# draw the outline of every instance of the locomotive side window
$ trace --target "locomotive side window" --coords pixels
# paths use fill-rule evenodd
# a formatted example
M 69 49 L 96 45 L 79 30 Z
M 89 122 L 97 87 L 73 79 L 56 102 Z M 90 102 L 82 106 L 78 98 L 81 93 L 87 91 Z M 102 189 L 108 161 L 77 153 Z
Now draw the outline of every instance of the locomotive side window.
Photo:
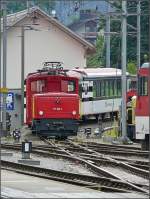
M 37 83 L 37 92 L 40 92 L 38 93 L 43 92 L 43 90 L 45 86 L 45 80 L 38 80 Z
M 75 82 L 73 81 L 68 81 L 68 92 L 74 92 L 75 90 Z
M 139 82 L 138 91 L 140 96 L 147 96 L 148 94 L 148 78 L 146 77 L 139 77 L 139 81 L 137 82 Z
M 43 90 L 45 86 L 45 80 L 39 80 L 31 82 L 31 91 L 34 92 L 40 93 L 44 91 Z
M 36 81 L 32 81 L 34 82 L 31 82 L 31 91 L 33 92 L 37 92 L 37 88 Z
M 71 81 L 70 79 L 70 81 L 66 80 L 62 80 L 61 83 L 61 91 L 64 92 L 74 92 L 75 90 L 75 81 Z

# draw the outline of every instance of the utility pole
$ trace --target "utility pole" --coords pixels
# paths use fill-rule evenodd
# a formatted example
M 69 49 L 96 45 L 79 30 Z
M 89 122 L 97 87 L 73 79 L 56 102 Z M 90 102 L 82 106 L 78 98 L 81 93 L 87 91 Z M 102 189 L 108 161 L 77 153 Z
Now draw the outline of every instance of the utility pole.
M 29 13 L 30 4 L 29 0 L 26 1 L 27 13 Z
M 2 129 L 2 95 L 0 92 L 0 133 Z M 1 71 L 2 73 L 1 66 L 1 24 L 0 26 L 0 88 L 2 88 L 1 79 Z M 0 3 L 0 12 L 2 10 L 1 7 L 1 0 Z M 0 22 L 1 20 L 1 13 L 0 15 Z
M 141 7 L 140 3 L 141 5 L 140 0 L 137 2 L 137 70 L 140 66 L 141 65 L 140 61 L 141 63 L 140 57 L 140 53 L 141 55 L 140 50 L 141 36 L 141 29 L 140 20 L 141 10 L 140 5 Z
M 25 52 L 24 47 L 25 47 L 24 44 L 25 43 L 24 40 L 24 33 L 25 31 L 24 26 L 21 26 L 21 125 L 24 125 L 24 57 L 25 55 L 24 50 Z
M 127 134 L 126 121 L 126 44 L 127 28 L 127 22 L 126 24 L 127 16 L 127 7 L 126 9 L 127 4 L 126 0 L 123 0 L 122 3 L 122 12 L 123 10 L 122 17 L 122 57 L 121 55 L 122 63 L 122 106 L 121 111 L 122 109 L 121 113 L 122 117 L 122 137 L 125 138 Z
M 6 88 L 6 75 L 7 59 L 7 8 L 6 1 L 3 1 L 3 88 Z M 7 94 L 3 93 L 3 105 L 2 120 L 3 131 L 6 132 L 7 128 L 6 130 L 6 95 Z
M 109 2 L 107 2 L 107 6 L 106 21 L 106 67 L 110 67 L 110 15 L 109 14 L 110 10 L 110 6 Z

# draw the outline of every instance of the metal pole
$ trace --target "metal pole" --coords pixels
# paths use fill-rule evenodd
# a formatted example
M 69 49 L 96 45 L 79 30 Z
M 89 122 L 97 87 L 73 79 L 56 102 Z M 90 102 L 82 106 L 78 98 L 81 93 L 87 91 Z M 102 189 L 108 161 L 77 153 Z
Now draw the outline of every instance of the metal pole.
M 137 68 L 139 68 L 141 64 L 140 61 L 141 63 L 140 56 L 140 50 L 141 36 L 141 32 L 140 28 L 141 30 L 140 21 L 140 13 L 141 15 L 140 1 L 138 1 L 137 6 Z
M 106 22 L 106 67 L 110 67 L 110 17 L 109 13 L 110 9 L 110 5 L 108 1 L 107 3 L 107 7 Z
M 24 125 L 24 33 L 25 29 L 24 31 L 24 26 L 22 26 L 21 29 L 21 125 Z
M 6 1 L 3 1 L 3 88 L 6 88 L 6 75 L 7 59 L 7 10 Z M 6 95 L 4 92 L 3 97 L 3 106 L 2 119 L 3 123 L 2 121 L 3 130 L 6 132 Z
M 2 129 L 2 95 L 0 92 L 0 133 Z M 1 79 L 1 71 L 2 73 L 1 66 L 1 24 L 0 26 L 0 88 L 2 88 Z M 2 10 L 1 7 L 1 0 L 0 3 L 0 12 Z M 1 13 L 0 15 L 0 22 L 1 20 Z
M 122 57 L 121 55 L 122 59 L 122 137 L 126 137 L 127 132 L 126 131 L 126 37 L 127 33 L 126 16 L 127 16 L 126 5 L 127 5 L 126 1 L 123 0 L 122 3 L 122 8 L 123 12 L 122 19 Z

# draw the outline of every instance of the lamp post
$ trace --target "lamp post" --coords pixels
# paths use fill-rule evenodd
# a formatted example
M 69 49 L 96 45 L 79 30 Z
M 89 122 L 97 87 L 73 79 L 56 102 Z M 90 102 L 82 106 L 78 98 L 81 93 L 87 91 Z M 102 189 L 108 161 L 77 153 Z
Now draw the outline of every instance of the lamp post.
M 108 1 L 107 5 L 107 9 L 106 20 L 106 31 L 108 34 L 106 36 L 106 67 L 109 68 L 110 66 L 110 33 L 109 35 L 110 31 L 110 18 L 109 14 L 110 10 L 110 5 Z
M 3 88 L 6 88 L 6 75 L 7 59 L 7 8 L 6 1 L 3 1 L 3 9 L 2 7 L 3 11 Z M 6 93 L 3 93 L 3 104 L 2 108 L 3 106 L 2 111 L 3 109 L 2 114 L 2 122 L 3 120 L 2 125 L 3 130 L 5 133 L 7 129 L 6 128 Z
M 137 6 L 137 69 L 140 68 L 141 62 L 140 57 L 141 51 L 140 53 L 141 48 L 140 50 L 141 46 L 140 47 L 141 40 L 141 27 L 140 23 L 141 23 L 140 19 L 141 11 L 140 5 L 140 1 L 138 1 Z
M 21 26 L 21 124 L 23 127 L 24 123 L 24 87 L 25 71 L 25 31 L 28 30 L 32 30 L 39 31 L 39 30 L 34 28 L 30 25 L 25 25 Z M 32 24 L 35 25 L 40 25 L 38 24 Z
M 122 19 L 122 106 L 121 110 L 122 120 L 122 136 L 124 139 L 127 135 L 126 120 L 126 38 L 127 32 L 126 19 L 127 21 L 126 17 L 127 13 L 126 8 L 127 2 L 124 0 L 122 2 L 122 8 L 123 12 Z
M 25 43 L 24 40 L 24 33 L 25 31 L 24 26 L 21 26 L 21 125 L 24 125 L 24 63 L 25 51 L 24 46 L 25 48 L 24 43 Z
M 2 98 L 1 93 L 0 94 L 0 133 L 2 130 L 2 114 L 1 116 L 2 112 L 2 100 L 1 102 Z M 2 87 L 1 84 L 1 55 L 0 58 L 0 89 Z M 1 25 L 0 27 L 0 56 L 1 54 Z M 0 2 L 0 11 L 1 9 L 1 0 Z M 1 14 L 0 16 L 0 22 L 1 20 Z

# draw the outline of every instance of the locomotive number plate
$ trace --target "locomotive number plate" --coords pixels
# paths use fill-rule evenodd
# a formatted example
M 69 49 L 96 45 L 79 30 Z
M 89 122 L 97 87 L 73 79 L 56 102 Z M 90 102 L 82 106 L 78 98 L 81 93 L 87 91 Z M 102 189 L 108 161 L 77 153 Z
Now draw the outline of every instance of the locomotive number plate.
M 52 109 L 52 110 L 57 111 L 62 111 L 63 109 L 59 107 L 55 107 L 53 108 Z

